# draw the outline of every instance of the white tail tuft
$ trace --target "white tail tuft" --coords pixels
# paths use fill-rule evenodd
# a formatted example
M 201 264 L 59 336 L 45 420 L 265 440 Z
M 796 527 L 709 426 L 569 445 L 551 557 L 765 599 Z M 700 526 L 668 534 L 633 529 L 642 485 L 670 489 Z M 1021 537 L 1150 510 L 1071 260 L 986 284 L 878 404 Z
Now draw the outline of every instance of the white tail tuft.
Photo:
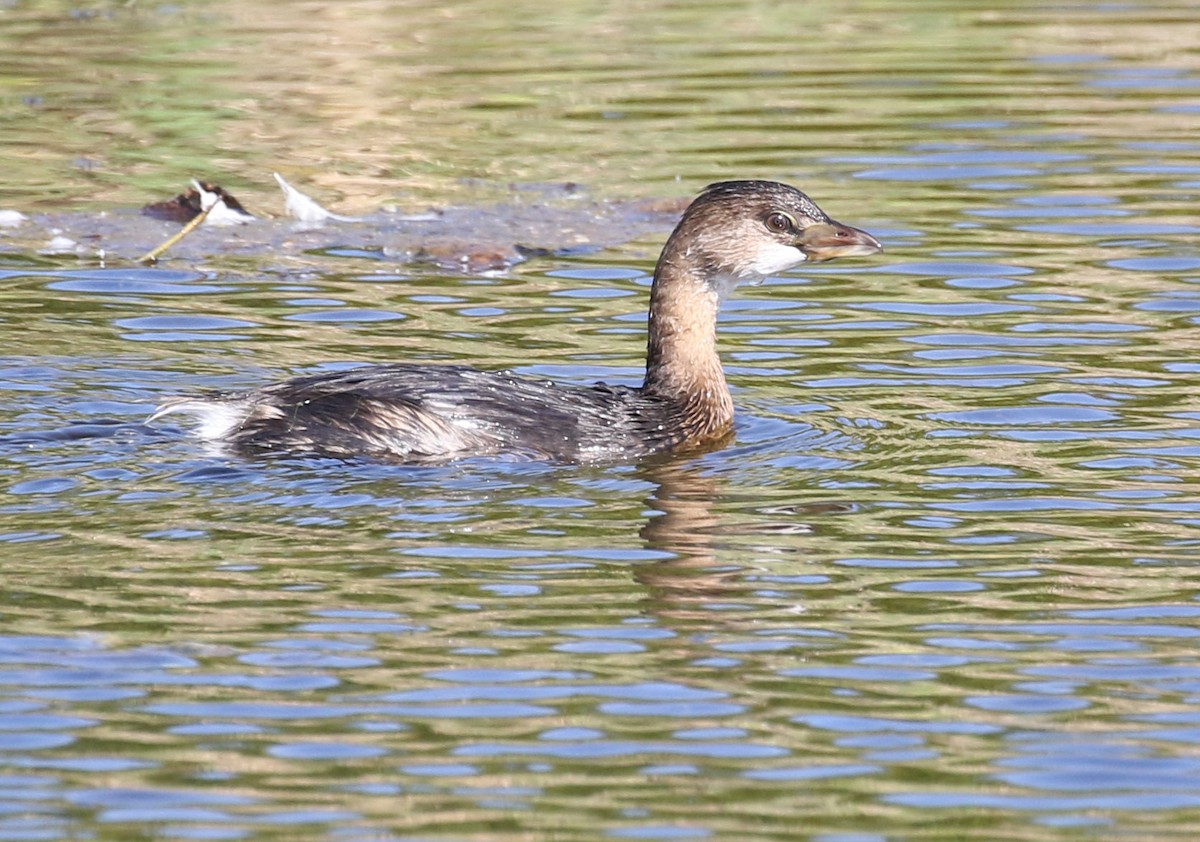
M 147 419 L 145 423 L 151 423 L 169 414 L 182 413 L 195 417 L 199 422 L 196 432 L 199 437 L 212 441 L 224 440 L 245 422 L 250 408 L 241 402 L 216 401 L 193 398 L 176 398 L 167 401 L 156 409 Z

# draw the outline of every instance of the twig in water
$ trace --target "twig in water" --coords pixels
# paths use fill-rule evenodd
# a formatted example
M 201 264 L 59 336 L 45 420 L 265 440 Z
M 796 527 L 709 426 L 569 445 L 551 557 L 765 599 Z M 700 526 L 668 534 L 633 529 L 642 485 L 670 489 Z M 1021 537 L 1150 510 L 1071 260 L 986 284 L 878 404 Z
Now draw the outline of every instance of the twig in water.
M 215 201 L 202 208 L 199 214 L 189 221 L 186 225 L 170 238 L 138 259 L 138 263 L 153 265 L 163 253 L 179 242 L 202 224 L 212 210 L 224 202 L 219 196 Z

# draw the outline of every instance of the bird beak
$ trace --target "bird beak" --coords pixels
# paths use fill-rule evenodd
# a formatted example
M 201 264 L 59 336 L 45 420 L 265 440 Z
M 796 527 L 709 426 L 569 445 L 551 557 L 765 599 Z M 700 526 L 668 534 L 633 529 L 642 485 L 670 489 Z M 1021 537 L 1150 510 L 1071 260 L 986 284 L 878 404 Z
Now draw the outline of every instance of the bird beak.
M 824 261 L 847 256 L 865 256 L 883 251 L 881 244 L 867 232 L 831 220 L 826 223 L 819 223 L 808 226 L 802 231 L 798 245 L 810 261 Z

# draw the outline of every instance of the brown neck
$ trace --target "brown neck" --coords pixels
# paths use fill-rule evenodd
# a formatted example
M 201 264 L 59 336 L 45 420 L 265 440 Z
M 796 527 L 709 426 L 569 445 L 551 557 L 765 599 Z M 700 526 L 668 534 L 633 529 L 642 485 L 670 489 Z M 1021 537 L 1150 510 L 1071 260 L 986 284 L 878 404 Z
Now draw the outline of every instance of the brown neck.
M 643 389 L 646 393 L 669 400 L 678 405 L 689 438 L 704 440 L 726 434 L 732 426 L 733 404 L 716 348 L 716 328 L 718 297 L 701 276 L 699 269 L 665 254 L 657 267 L 651 293 L 649 316 L 647 367 Z

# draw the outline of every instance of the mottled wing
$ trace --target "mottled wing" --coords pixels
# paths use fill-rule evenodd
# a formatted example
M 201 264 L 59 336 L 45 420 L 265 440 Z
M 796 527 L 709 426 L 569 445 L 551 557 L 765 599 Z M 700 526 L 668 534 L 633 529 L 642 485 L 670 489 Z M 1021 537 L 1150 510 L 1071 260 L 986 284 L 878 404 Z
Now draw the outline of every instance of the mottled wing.
M 330 455 L 368 454 L 412 461 L 452 459 L 458 456 L 504 453 L 515 457 L 594 461 L 641 455 L 648 445 L 630 423 L 638 415 L 628 405 L 638 399 L 636 391 L 617 387 L 573 387 L 496 372 L 453 366 L 420 366 L 399 364 L 369 367 L 294 379 L 256 392 L 254 408 L 230 438 L 240 447 L 260 451 L 301 449 Z

